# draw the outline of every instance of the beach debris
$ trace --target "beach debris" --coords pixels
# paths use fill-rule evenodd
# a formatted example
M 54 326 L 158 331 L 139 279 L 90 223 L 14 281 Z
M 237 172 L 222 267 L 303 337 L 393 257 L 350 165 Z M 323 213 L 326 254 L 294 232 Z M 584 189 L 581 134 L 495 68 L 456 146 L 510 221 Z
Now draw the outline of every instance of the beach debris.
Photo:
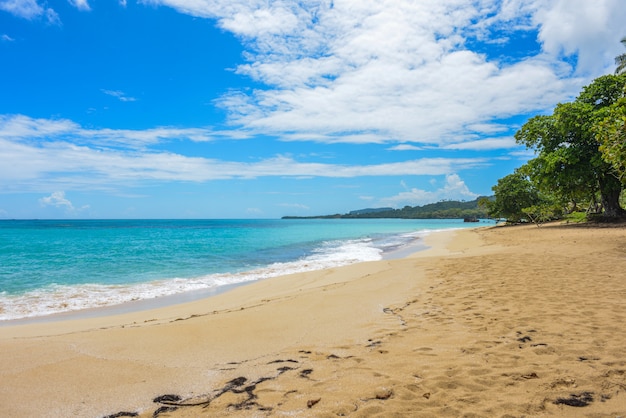
M 164 404 L 171 403 L 176 403 L 181 401 L 182 399 L 179 395 L 169 394 L 165 394 L 167 395 L 162 395 L 155 398 L 153 400 L 154 403 L 160 403 Z
M 550 386 L 552 389 L 562 387 L 575 387 L 577 386 L 576 381 L 575 379 L 568 377 L 564 377 L 566 378 L 560 378 L 553 382 L 552 382 Z
M 300 377 L 305 378 L 309 378 L 309 376 L 313 371 L 313 369 L 305 369 L 300 372 Z
M 308 408 L 312 408 L 315 405 L 321 401 L 321 398 L 316 398 L 318 399 L 312 399 L 307 401 L 307 406 Z
M 122 411 L 117 413 L 105 416 L 104 418 L 112 418 L 131 417 L 135 417 L 139 416 L 139 414 L 135 412 L 130 412 Z
M 583 392 L 578 394 L 571 394 L 569 398 L 559 398 L 553 403 L 557 404 L 561 404 L 574 407 L 583 407 L 587 406 L 594 401 L 593 394 L 592 392 Z
M 431 395 L 431 393 L 430 392 L 427 392 L 422 395 L 425 399 L 429 400 L 427 399 L 430 399 Z
M 280 373 L 278 374 L 282 374 L 288 371 L 293 370 L 295 369 L 293 368 L 288 366 L 284 366 L 279 368 L 276 370 Z
M 177 411 L 178 407 L 172 406 L 163 406 L 159 408 L 153 413 L 153 418 L 157 418 L 160 414 L 165 413 Z
M 384 388 L 377 390 L 374 395 L 374 397 L 368 398 L 362 398 L 361 401 L 366 402 L 374 400 L 386 400 L 390 399 L 393 395 L 394 394 L 393 390 Z
M 377 341 L 370 339 L 367 340 L 369 344 L 365 347 L 370 348 L 376 347 L 382 344 L 382 341 L 378 340 L 375 340 Z
M 267 363 L 268 364 L 285 363 L 285 362 L 294 363 L 300 363 L 296 360 L 290 359 L 285 360 L 277 359 L 278 360 L 274 360 Z
M 152 401 L 164 405 L 154 412 L 153 418 L 164 412 L 169 412 L 184 407 L 201 407 L 206 408 L 214 401 L 229 392 L 238 395 L 243 394 L 247 395 L 244 399 L 237 403 L 230 403 L 227 407 L 237 410 L 248 410 L 255 408 L 261 411 L 271 411 L 272 408 L 261 405 L 256 401 L 258 397 L 255 392 L 258 385 L 266 381 L 272 380 L 289 370 L 294 370 L 294 368 L 285 366 L 278 369 L 279 373 L 275 376 L 261 377 L 255 381 L 249 382 L 248 378 L 241 376 L 229 381 L 220 389 L 216 391 L 214 395 L 207 395 L 207 398 L 195 400 L 189 399 L 183 399 L 179 396 L 170 394 L 157 397 Z

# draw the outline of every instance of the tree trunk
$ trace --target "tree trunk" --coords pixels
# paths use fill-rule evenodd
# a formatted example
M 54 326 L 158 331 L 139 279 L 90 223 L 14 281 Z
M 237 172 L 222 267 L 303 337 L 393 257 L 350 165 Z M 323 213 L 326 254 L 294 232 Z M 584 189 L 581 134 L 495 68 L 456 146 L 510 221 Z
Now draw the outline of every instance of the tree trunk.
M 600 184 L 601 202 L 604 209 L 604 217 L 609 218 L 617 218 L 626 216 L 626 212 L 620 205 L 619 200 L 622 189 L 622 185 L 620 181 L 613 177 L 607 175 Z

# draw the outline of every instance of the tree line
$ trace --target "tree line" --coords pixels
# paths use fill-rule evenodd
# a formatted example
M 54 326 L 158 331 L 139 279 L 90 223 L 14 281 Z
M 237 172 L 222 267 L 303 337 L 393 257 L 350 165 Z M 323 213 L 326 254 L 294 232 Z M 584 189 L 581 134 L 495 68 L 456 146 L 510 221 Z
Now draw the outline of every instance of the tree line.
M 619 201 L 626 186 L 626 53 L 616 57 L 617 70 L 615 74 L 601 76 L 585 87 L 574 101 L 557 105 L 551 115 L 539 115 L 531 118 L 515 134 L 516 142 L 535 152 L 535 157 L 509 175 L 501 178 L 493 188 L 495 199 L 483 199 L 480 203 L 492 217 L 505 218 L 510 222 L 529 221 L 538 223 L 559 218 L 573 212 L 584 212 L 590 217 L 608 220 L 623 219 L 626 213 Z M 626 47 L 626 37 L 622 41 Z
M 483 207 L 479 206 L 479 202 L 483 199 L 490 200 L 486 197 L 477 199 L 470 201 L 458 201 L 446 200 L 421 206 L 406 206 L 400 209 L 386 208 L 370 209 L 353 211 L 345 214 L 339 214 L 318 216 L 304 217 L 286 216 L 282 219 L 374 219 L 386 218 L 409 219 L 475 219 L 487 217 L 487 210 Z

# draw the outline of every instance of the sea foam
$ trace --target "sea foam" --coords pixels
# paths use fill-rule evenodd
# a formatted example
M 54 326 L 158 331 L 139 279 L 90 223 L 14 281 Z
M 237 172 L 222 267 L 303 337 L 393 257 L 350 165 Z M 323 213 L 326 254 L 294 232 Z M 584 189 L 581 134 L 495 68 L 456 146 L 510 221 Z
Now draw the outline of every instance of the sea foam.
M 188 278 L 167 278 L 143 283 L 124 285 L 83 284 L 77 285 L 52 285 L 42 289 L 38 289 L 19 295 L 9 295 L 4 292 L 0 294 L 0 321 L 37 317 L 80 310 L 107 307 L 142 300 L 152 299 L 184 293 L 212 289 L 296 273 L 325 269 L 361 262 L 380 260 L 384 249 L 373 246 L 373 239 L 367 239 L 324 242 L 309 255 L 293 261 L 272 263 L 264 267 L 244 272 L 212 274 Z

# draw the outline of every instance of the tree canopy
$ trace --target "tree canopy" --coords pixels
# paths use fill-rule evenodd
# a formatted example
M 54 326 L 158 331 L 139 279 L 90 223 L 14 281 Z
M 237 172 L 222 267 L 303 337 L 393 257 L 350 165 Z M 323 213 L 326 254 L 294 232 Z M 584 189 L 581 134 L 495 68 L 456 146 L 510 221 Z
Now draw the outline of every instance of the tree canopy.
M 495 200 L 482 202 L 493 216 L 505 218 L 510 222 L 519 222 L 525 218 L 524 209 L 538 204 L 539 200 L 539 196 L 538 191 L 526 176 L 518 170 L 514 173 L 506 176 L 498 180 L 497 184 L 492 189 L 495 195 Z
M 356 210 L 345 214 L 340 214 L 304 217 L 290 216 L 284 216 L 283 219 L 331 219 L 335 218 L 350 219 L 385 218 L 414 219 L 449 219 L 472 218 L 487 218 L 487 211 L 479 207 L 480 198 L 470 201 L 442 201 L 421 206 L 406 206 L 400 209 L 384 208 Z
M 626 53 L 622 53 L 615 58 L 615 62 L 617 66 L 616 71 L 615 69 L 615 74 L 622 74 L 626 72 Z M 626 37 L 625 37 L 621 39 L 621 43 L 626 47 Z
M 575 208 L 579 202 L 590 202 L 595 207 L 602 207 L 605 217 L 622 217 L 626 212 L 621 208 L 619 200 L 626 178 L 626 74 L 601 76 L 584 88 L 573 102 L 558 104 L 551 115 L 540 115 L 529 119 L 515 135 L 516 141 L 535 151 L 536 156 L 521 167 L 513 174 L 502 179 L 493 188 L 496 199 L 489 209 L 492 214 L 518 220 L 526 214 L 527 218 L 552 216 L 558 213 L 557 206 Z M 599 199 L 601 206 L 595 204 Z
M 600 150 L 605 161 L 611 164 L 618 178 L 621 180 L 622 184 L 626 184 L 626 98 L 621 98 L 609 108 L 607 116 L 596 127 L 596 134 L 599 142 L 601 143 Z

